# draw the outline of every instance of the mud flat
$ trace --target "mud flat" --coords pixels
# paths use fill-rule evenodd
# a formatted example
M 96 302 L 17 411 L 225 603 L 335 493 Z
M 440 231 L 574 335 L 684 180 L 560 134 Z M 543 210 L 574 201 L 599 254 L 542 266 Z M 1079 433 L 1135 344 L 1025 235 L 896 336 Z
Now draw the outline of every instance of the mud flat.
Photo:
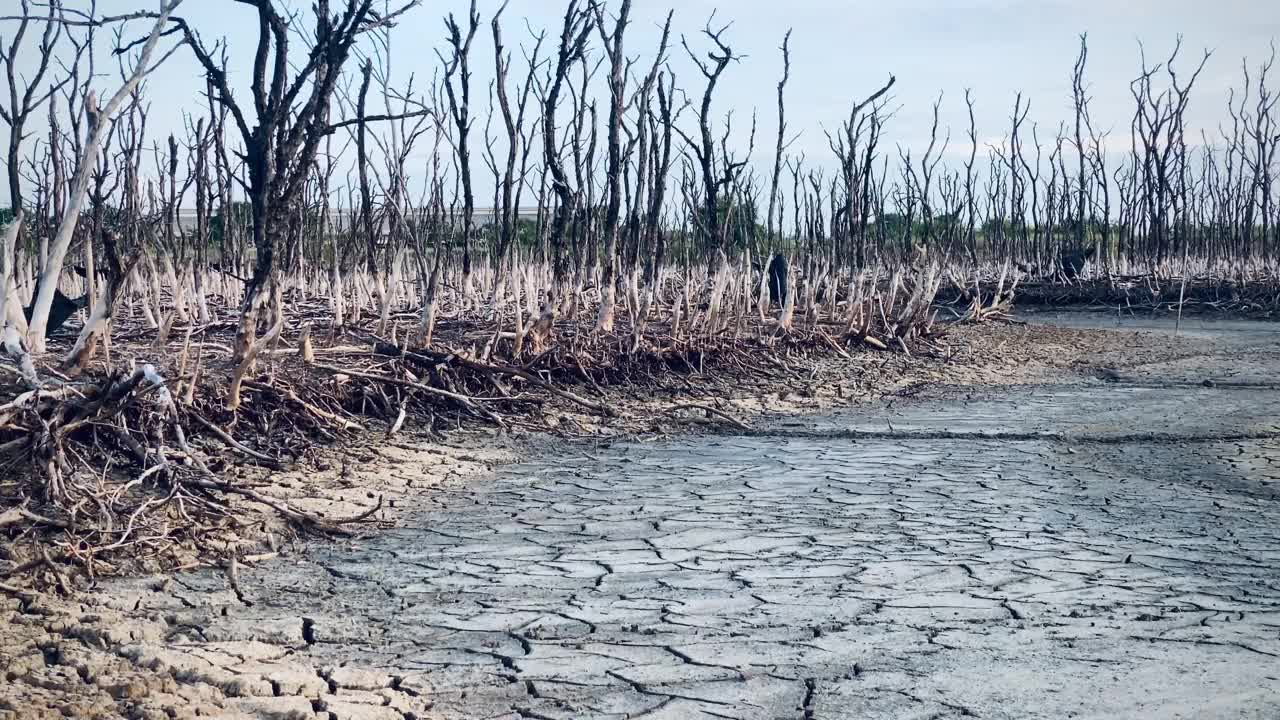
M 784 414 L 760 398 L 739 400 L 738 413 L 754 409 L 751 431 L 541 444 L 531 458 L 470 482 L 424 484 L 398 527 L 352 541 L 318 544 L 243 568 L 109 581 L 73 602 L 40 596 L 6 598 L 11 640 L 0 713 L 12 716 L 394 718 L 729 718 L 960 717 L 1006 718 L 1275 717 L 1280 711 L 1280 385 L 1280 325 L 1214 326 L 1203 321 L 1133 335 L 1122 318 L 1120 332 L 999 328 L 965 352 L 990 355 L 991 362 L 903 374 L 894 392 L 874 402 L 844 409 L 820 392 L 813 415 Z M 1075 327 L 1115 325 L 1113 316 L 1034 316 Z

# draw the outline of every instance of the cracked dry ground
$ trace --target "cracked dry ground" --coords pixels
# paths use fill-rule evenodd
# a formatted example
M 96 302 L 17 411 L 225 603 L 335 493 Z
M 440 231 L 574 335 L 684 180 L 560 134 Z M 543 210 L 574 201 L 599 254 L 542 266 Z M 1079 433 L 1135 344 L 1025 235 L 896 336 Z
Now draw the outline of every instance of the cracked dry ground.
M 808 421 L 779 421 L 761 436 L 713 436 L 599 447 L 563 446 L 560 454 L 506 469 L 494 480 L 429 496 L 412 526 L 241 572 L 245 606 L 216 572 L 116 583 L 111 596 L 138 616 L 164 617 L 165 631 L 115 648 L 134 664 L 162 669 L 197 707 L 202 686 L 234 696 L 216 706 L 261 717 L 400 718 L 1066 718 L 1274 718 L 1280 714 L 1280 393 L 1274 383 L 1280 352 L 1273 332 L 1217 337 L 1217 354 L 1130 369 L 1109 383 L 1088 378 L 981 394 L 942 388 L 910 401 Z

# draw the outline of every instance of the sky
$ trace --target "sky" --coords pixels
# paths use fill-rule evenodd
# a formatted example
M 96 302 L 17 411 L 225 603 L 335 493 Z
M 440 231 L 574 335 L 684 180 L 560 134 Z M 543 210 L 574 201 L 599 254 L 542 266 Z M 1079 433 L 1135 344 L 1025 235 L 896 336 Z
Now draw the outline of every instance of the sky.
M 1138 73 L 1140 42 L 1152 62 L 1165 59 L 1180 34 L 1183 38 L 1182 73 L 1190 73 L 1206 49 L 1214 52 L 1195 89 L 1188 113 L 1190 127 L 1212 131 L 1225 121 L 1228 88 L 1242 86 L 1241 62 L 1246 56 L 1253 69 L 1271 53 L 1270 44 L 1280 38 L 1280 3 L 1252 0 L 902 0 L 887 2 L 856 0 L 682 0 L 675 11 L 671 65 L 686 93 L 700 98 L 703 81 L 679 44 L 682 34 L 697 52 L 710 48 L 700 31 L 714 10 L 716 26 L 732 23 L 723 36 L 742 58 L 722 78 L 713 108 L 718 115 L 732 108 L 740 146 L 744 147 L 752 111 L 758 112 L 755 166 L 768 168 L 776 129 L 776 85 L 782 69 L 780 46 L 785 31 L 792 29 L 792 72 L 786 98 L 789 130 L 798 136 L 790 150 L 819 165 L 832 162 L 824 130 L 835 130 L 852 106 L 896 75 L 890 107 L 897 109 L 885 132 L 886 151 L 897 142 L 919 153 L 928 142 L 932 105 L 941 92 L 940 123 L 951 134 L 950 159 L 957 163 L 968 154 L 965 88 L 973 91 L 980 143 L 995 143 L 1005 133 L 1016 92 L 1032 102 L 1028 122 L 1037 123 L 1043 138 L 1072 116 L 1070 76 L 1082 33 L 1088 32 L 1090 50 L 1087 78 L 1096 124 L 1126 137 L 1134 103 L 1128 85 Z M 420 87 L 439 70 L 436 48 L 444 48 L 443 15 L 453 11 L 465 23 L 467 0 L 427 0 L 404 17 L 392 34 L 395 75 L 400 82 L 413 72 Z M 209 41 L 225 36 L 232 60 L 231 84 L 244 102 L 257 25 L 252 7 L 229 0 L 185 0 L 179 11 Z M 181 131 L 183 111 L 201 111 L 203 78 L 189 52 L 182 48 L 148 80 L 153 137 L 159 142 L 171 131 Z M 504 15 L 504 42 L 517 55 L 511 81 L 522 79 L 519 45 L 530 40 L 524 24 L 548 29 L 548 44 L 555 40 L 564 10 L 563 0 L 511 0 Z M 661 23 L 672 3 L 636 0 L 625 50 L 646 68 L 656 48 Z M 494 59 L 488 22 L 499 1 L 479 0 L 481 24 L 473 49 L 473 108 L 484 115 Z M 156 0 L 98 0 L 99 13 L 108 14 L 151 8 Z M 484 197 L 488 169 L 476 158 L 477 194 Z M 29 51 L 19 56 L 19 70 L 35 66 Z M 305 0 L 277 0 L 303 10 L 311 5 Z M 7 41 L 13 25 L 0 22 L 0 35 Z M 116 77 L 103 77 L 101 87 L 114 90 Z M 7 143 L 8 128 L 0 125 L 0 142 Z M 147 31 L 140 23 L 131 25 L 133 35 Z M 692 128 L 695 116 L 687 112 L 683 124 Z M 87 6 L 87 0 L 64 0 L 69 4 Z M 0 201 L 8 202 L 6 187 L 0 189 Z M 483 135 L 483 116 L 474 132 Z

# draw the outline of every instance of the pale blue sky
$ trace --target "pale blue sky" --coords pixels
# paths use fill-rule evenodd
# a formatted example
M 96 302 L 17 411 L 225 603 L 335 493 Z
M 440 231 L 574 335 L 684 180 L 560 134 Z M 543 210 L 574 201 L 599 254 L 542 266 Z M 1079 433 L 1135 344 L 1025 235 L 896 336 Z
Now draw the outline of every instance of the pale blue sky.
M 1128 83 L 1138 72 L 1138 40 L 1145 42 L 1149 58 L 1164 58 L 1179 33 L 1184 36 L 1183 68 L 1189 70 L 1206 47 L 1215 53 L 1197 87 L 1190 111 L 1191 126 L 1213 128 L 1224 119 L 1227 87 L 1240 84 L 1240 60 L 1247 55 L 1253 66 L 1266 57 L 1273 38 L 1280 38 L 1280 4 L 1256 0 L 1074 0 L 899 0 L 891 3 L 856 0 L 686 0 L 677 7 L 674 26 L 696 48 L 707 47 L 697 33 L 712 10 L 718 8 L 717 22 L 734 22 L 725 36 L 746 59 L 726 72 L 716 102 L 716 110 L 736 109 L 735 125 L 745 131 L 753 108 L 760 112 L 756 159 L 764 167 L 776 127 L 774 89 L 782 66 L 778 46 L 786 29 L 792 27 L 792 76 L 787 100 L 790 128 L 803 134 L 792 149 L 805 152 L 812 161 L 825 162 L 829 154 L 822 128 L 834 128 L 855 98 L 863 98 L 893 73 L 899 78 L 893 94 L 901 108 L 887 129 L 887 150 L 899 141 L 919 151 L 927 140 L 931 102 L 943 90 L 942 123 L 951 127 L 953 154 L 967 154 L 964 88 L 972 88 L 976 99 L 979 138 L 992 139 L 1002 136 L 1015 93 L 1020 90 L 1033 102 L 1029 120 L 1039 122 L 1043 138 L 1070 115 L 1070 73 L 1081 32 L 1089 32 L 1091 54 L 1088 72 L 1097 124 L 1126 134 L 1133 107 Z M 180 11 L 209 40 L 226 34 L 232 51 L 233 85 L 242 96 L 256 31 L 253 8 L 227 0 L 186 0 Z M 441 17 L 450 10 L 465 16 L 465 0 L 429 0 L 403 20 L 393 36 L 397 71 L 430 78 L 438 63 L 434 50 L 444 39 Z M 203 83 L 191 57 L 182 50 L 149 82 L 154 138 L 180 127 L 182 109 L 200 111 Z M 505 42 L 512 50 L 528 38 L 523 20 L 555 32 L 564 9 L 561 0 L 512 0 L 504 16 Z M 669 3 L 636 0 L 626 53 L 650 59 Z M 482 23 L 473 52 L 475 109 L 485 113 L 493 62 L 488 20 L 498 1 L 480 0 Z M 702 79 L 676 44 L 671 60 L 683 87 L 692 95 L 701 93 Z M 99 0 L 100 13 L 113 13 L 151 6 L 154 0 Z M 476 174 L 488 175 L 477 158 Z

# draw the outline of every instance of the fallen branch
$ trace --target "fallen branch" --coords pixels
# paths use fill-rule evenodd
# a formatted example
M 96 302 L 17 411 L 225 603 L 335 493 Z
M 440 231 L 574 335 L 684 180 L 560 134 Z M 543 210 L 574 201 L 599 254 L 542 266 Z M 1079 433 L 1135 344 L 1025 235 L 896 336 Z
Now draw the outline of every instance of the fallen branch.
M 694 403 L 683 403 L 671 407 L 667 409 L 667 413 L 672 413 L 682 410 L 694 409 L 703 411 L 711 415 L 719 417 L 740 430 L 748 431 L 753 430 L 749 425 L 731 416 L 724 412 L 710 406 Z
M 500 416 L 477 405 L 479 399 L 466 396 L 422 383 L 405 380 L 389 376 L 326 365 L 317 363 L 312 367 L 339 375 L 346 375 L 420 391 L 454 400 L 481 416 L 501 427 L 506 427 L 505 423 Z
M 612 407 L 583 398 L 573 393 L 559 388 L 529 372 L 518 367 L 494 365 L 467 358 L 457 353 L 434 353 L 430 351 L 409 351 L 379 340 L 375 345 L 375 353 L 386 356 L 411 359 L 428 366 L 440 363 L 454 363 L 478 372 L 496 374 L 520 378 L 557 396 L 591 410 L 609 417 L 617 417 L 618 413 Z
M 191 411 L 190 417 L 194 418 L 199 424 L 212 433 L 232 448 L 262 463 L 273 470 L 285 470 L 286 466 L 281 462 L 248 447 L 238 441 L 215 424 L 197 413 Z
M 318 529 L 328 533 L 349 536 L 354 533 L 340 526 L 361 521 L 381 510 L 383 501 L 380 495 L 376 506 L 358 515 L 345 518 L 326 519 L 291 507 L 287 502 L 272 498 L 249 488 L 241 487 L 213 479 L 195 479 L 186 481 L 193 486 L 242 496 L 271 508 L 287 519 L 301 526 Z

